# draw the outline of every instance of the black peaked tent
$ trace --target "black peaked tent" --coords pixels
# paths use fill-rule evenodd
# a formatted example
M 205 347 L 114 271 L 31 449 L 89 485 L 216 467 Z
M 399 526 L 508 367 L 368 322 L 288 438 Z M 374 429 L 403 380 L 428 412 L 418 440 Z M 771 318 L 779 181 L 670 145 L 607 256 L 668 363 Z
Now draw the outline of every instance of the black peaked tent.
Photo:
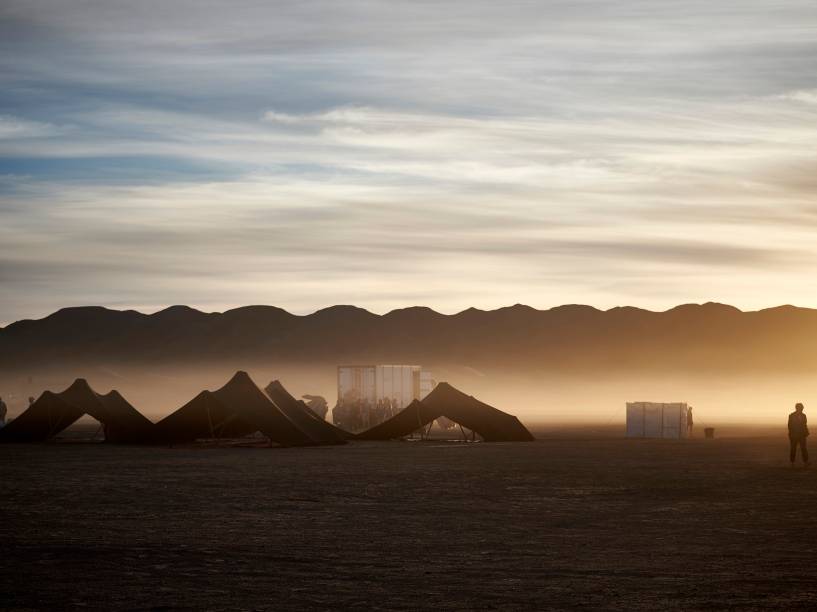
M 68 427 L 81 417 L 88 414 L 104 426 L 106 441 L 122 443 L 148 443 L 152 438 L 154 425 L 141 414 L 116 391 L 112 391 L 105 395 L 97 394 L 84 379 L 77 379 L 70 387 L 61 393 L 45 392 L 24 412 L 0 431 L 0 441 L 15 442 L 35 442 L 48 440 Z
M 386 440 L 404 437 L 422 428 L 443 415 L 439 412 L 432 409 L 419 400 L 414 400 L 411 404 L 390 418 L 375 426 L 356 435 L 356 439 L 367 440 Z
M 180 408 L 157 423 L 155 427 L 155 441 L 163 444 L 189 443 L 198 439 L 209 438 L 234 438 L 246 436 L 257 431 L 257 427 L 239 418 L 235 410 L 230 409 L 217 399 L 211 391 L 203 391 Z
M 463 393 L 446 383 L 441 383 L 421 401 L 416 400 L 396 415 L 380 424 L 357 435 L 357 439 L 368 440 L 384 440 L 404 437 L 427 425 L 436 419 L 444 416 L 477 433 L 487 442 L 508 441 L 532 441 L 534 438 L 515 416 L 499 410 Z
M 228 383 L 212 394 L 227 407 L 233 409 L 239 418 L 255 426 L 255 430 L 260 431 L 273 441 L 284 446 L 300 446 L 316 444 L 314 440 L 291 420 L 274 404 L 270 400 L 252 380 L 246 372 L 238 371 Z
M 350 434 L 320 418 L 316 415 L 302 402 L 294 398 L 277 379 L 265 387 L 265 392 L 279 409 L 302 430 L 308 434 L 316 443 L 329 444 L 341 444 L 351 437 Z
M 157 436 L 155 441 L 163 443 L 182 443 L 209 437 L 240 437 L 258 431 L 267 436 L 270 440 L 283 446 L 303 446 L 317 443 L 282 412 L 255 384 L 246 372 L 238 371 L 224 386 L 215 391 L 204 391 L 177 411 L 166 417 L 156 425 Z

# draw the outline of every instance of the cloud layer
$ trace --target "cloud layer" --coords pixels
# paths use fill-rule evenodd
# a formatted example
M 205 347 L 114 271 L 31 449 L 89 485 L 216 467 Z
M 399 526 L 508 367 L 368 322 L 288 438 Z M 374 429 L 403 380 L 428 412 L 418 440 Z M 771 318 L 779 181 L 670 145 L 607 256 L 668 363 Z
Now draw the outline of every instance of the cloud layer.
M 186 2 L 52 2 L 8 0 L 0 12 L 0 323 L 47 313 L 63 305 L 93 304 L 151 309 L 178 302 L 216 309 L 247 303 L 273 303 L 301 313 L 334 303 L 355 303 L 379 311 L 420 302 L 449 313 L 473 305 L 486 308 L 520 302 L 542 307 L 567 302 L 664 308 L 685 301 L 721 300 L 750 308 L 786 302 L 817 306 L 817 287 L 810 272 L 817 261 L 817 9 L 813 2 L 525 2 L 237 2 L 223 5 Z

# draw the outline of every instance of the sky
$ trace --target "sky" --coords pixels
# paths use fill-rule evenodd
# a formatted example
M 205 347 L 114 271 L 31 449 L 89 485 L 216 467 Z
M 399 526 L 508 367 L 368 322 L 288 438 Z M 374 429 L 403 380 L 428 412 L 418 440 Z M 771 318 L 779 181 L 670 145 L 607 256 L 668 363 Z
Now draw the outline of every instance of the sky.
M 523 303 L 539 308 L 580 302 L 606 308 L 625 304 L 660 310 L 688 302 L 721 301 L 747 310 L 786 303 L 817 308 L 817 3 L 812 0 L 436 1 L 80 1 L 4 0 L 0 5 L 0 325 L 24 318 L 39 318 L 65 306 L 96 305 L 154 311 L 175 303 L 214 311 L 247 304 L 273 304 L 301 314 L 334 304 L 354 304 L 377 312 L 425 304 L 445 313 Z

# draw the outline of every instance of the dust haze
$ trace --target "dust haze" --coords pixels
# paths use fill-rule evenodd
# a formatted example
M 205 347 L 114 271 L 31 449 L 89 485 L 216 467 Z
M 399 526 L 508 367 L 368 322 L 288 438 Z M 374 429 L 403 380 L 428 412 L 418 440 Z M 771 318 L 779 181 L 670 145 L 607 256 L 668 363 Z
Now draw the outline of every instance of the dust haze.
M 503 371 L 499 368 L 488 374 L 466 366 L 428 364 L 436 382 L 446 381 L 493 405 L 517 415 L 528 425 L 536 429 L 568 425 L 623 426 L 625 401 L 687 402 L 694 407 L 697 425 L 704 426 L 729 425 L 767 426 L 781 425 L 796 402 L 803 401 L 809 407 L 812 398 L 817 399 L 817 379 L 806 374 L 740 375 L 707 376 L 700 373 L 642 374 L 598 373 L 584 375 L 556 373 L 539 377 Z M 222 385 L 239 369 L 247 370 L 253 379 L 264 385 L 275 379 L 281 380 L 295 397 L 313 393 L 325 397 L 331 408 L 337 401 L 337 370 L 333 364 L 279 364 L 226 361 L 222 363 L 195 366 L 172 364 L 155 367 L 129 365 L 108 367 L 66 366 L 0 375 L 0 382 L 11 418 L 19 415 L 28 404 L 27 397 L 38 397 L 44 390 L 63 390 L 76 378 L 84 377 L 101 393 L 115 388 L 154 423 L 168 415 L 204 389 L 214 389 Z

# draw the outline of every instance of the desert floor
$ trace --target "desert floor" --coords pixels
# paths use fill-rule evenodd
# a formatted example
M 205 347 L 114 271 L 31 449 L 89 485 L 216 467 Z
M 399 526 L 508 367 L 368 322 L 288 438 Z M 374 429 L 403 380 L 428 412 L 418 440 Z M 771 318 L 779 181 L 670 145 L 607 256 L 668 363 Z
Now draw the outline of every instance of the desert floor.
M 786 438 L 752 437 L 681 441 L 637 441 L 578 433 L 519 444 L 413 442 L 355 443 L 343 447 L 296 449 L 234 448 L 146 448 L 74 443 L 0 446 L 0 608 L 324 609 L 357 607 L 361 609 L 494 609 L 603 608 L 608 609 L 813 608 L 817 607 L 817 471 L 788 467 Z

